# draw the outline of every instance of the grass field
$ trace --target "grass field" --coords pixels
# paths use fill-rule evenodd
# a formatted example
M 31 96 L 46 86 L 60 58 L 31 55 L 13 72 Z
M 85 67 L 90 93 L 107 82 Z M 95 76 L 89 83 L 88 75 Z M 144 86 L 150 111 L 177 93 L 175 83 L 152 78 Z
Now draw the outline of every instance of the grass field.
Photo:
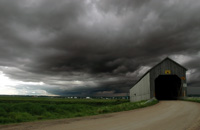
M 196 102 L 200 103 L 200 97 L 189 97 L 184 99 L 186 101 L 188 101 Z
M 45 97 L 41 98 L 31 97 L 9 97 L 5 96 L 7 97 L 0 97 L 0 124 L 16 123 L 23 122 L 41 120 L 53 119 L 68 118 L 77 117 L 107 113 L 114 112 L 131 110 L 133 109 L 140 108 L 152 105 L 157 103 L 159 101 L 153 100 L 155 101 L 144 103 L 147 101 L 143 101 L 134 103 L 130 103 L 129 100 L 116 100 L 112 99 L 108 100 L 104 99 L 67 99 L 51 98 Z

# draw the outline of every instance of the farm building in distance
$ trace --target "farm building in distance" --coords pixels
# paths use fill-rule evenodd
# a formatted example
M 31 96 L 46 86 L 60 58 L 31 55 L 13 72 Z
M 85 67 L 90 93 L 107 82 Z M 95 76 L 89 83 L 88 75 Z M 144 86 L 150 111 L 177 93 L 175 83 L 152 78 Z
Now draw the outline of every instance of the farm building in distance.
M 144 74 L 136 83 L 130 90 L 130 101 L 132 102 L 150 99 L 154 97 L 158 99 L 159 100 L 175 100 L 186 96 L 187 95 L 187 91 L 186 86 L 187 88 L 186 79 L 186 73 L 187 69 L 174 61 L 171 59 L 167 57 Z

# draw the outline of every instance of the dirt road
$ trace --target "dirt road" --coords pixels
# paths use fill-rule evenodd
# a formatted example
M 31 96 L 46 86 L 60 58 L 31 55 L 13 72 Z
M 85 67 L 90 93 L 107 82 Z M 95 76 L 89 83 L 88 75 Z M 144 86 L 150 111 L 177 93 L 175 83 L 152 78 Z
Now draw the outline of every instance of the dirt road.
M 14 125 L 0 126 L 0 129 L 11 130 L 189 130 L 200 130 L 200 104 L 195 103 L 191 102 L 179 101 L 161 101 L 161 102 L 153 106 L 145 108 L 130 111 L 113 113 L 111 114 L 107 114 L 95 116 L 86 117 L 70 119 L 55 120 L 49 121 L 35 122 L 25 123 Z

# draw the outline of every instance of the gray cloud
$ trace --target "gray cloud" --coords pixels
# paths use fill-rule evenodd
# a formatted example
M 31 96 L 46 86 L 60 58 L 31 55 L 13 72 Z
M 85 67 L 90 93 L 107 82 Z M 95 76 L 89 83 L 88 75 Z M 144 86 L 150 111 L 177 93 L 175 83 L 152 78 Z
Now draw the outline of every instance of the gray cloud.
M 197 0 L 186 1 L 188 0 L 165 0 L 167 1 L 151 0 L 140 1 L 132 0 L 126 0 L 122 2 L 119 0 L 96 0 L 92 1 L 88 0 L 60 0 L 56 1 L 50 0 L 32 0 L 28 1 L 24 0 L 17 0 L 13 1 L 7 0 L 2 0 L 0 4 L 0 62 L 1 70 L 4 74 L 12 79 L 27 82 L 44 82 L 43 86 L 32 85 L 27 91 L 32 91 L 37 88 L 56 95 L 90 95 L 94 96 L 111 95 L 126 95 L 129 89 L 145 71 L 167 56 L 182 63 L 190 70 L 189 75 L 189 85 L 198 87 L 200 75 L 199 73 L 200 43 L 200 17 L 198 14 L 200 10 L 200 2 Z M 19 85 L 15 89 L 25 88 Z M 188 56 L 190 60 L 187 60 Z

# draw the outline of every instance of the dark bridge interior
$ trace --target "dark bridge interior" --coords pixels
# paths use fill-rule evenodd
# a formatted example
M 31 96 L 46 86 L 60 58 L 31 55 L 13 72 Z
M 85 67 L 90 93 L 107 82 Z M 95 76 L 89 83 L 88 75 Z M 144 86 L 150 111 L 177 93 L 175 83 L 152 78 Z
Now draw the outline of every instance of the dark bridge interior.
M 180 94 L 181 83 L 181 79 L 176 75 L 162 75 L 158 76 L 155 80 L 155 95 L 158 100 L 177 100 Z

